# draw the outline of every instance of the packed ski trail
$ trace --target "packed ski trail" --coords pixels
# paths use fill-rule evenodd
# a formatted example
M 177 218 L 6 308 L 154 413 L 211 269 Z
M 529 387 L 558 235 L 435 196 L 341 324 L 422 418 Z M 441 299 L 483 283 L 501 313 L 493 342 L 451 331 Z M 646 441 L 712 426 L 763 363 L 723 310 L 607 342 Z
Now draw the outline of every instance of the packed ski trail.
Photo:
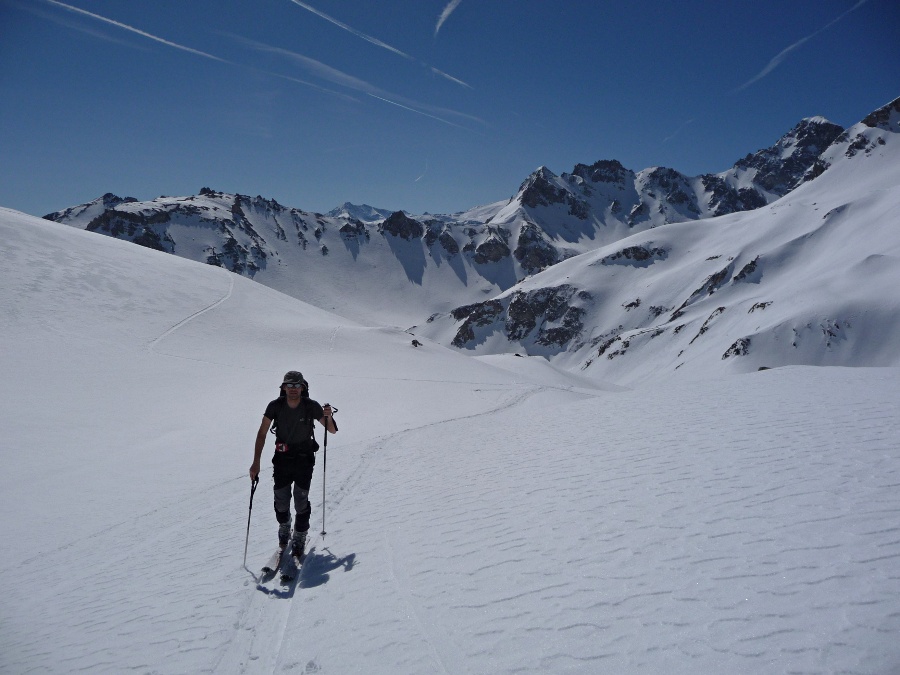
M 286 636 L 293 633 L 291 619 L 298 590 L 317 586 L 328 581 L 331 571 L 338 569 L 349 571 L 355 566 L 355 553 L 338 559 L 325 544 L 329 535 L 316 534 L 310 541 L 303 565 L 297 578 L 288 583 L 278 583 L 278 573 L 268 583 L 260 583 L 263 576 L 258 572 L 247 571 L 255 575 L 258 593 L 249 595 L 239 618 L 235 623 L 235 633 L 228 641 L 228 648 L 214 668 L 214 672 L 227 671 L 231 666 L 225 664 L 240 664 L 240 672 L 280 672 L 280 665 L 285 647 L 292 642 Z M 327 507 L 334 513 L 340 513 L 343 499 L 368 482 L 373 463 L 382 462 L 385 449 L 398 443 L 401 437 L 419 429 L 410 429 L 378 439 L 368 444 L 358 456 L 357 466 L 346 473 L 343 483 L 333 487 L 333 496 L 328 499 Z M 480 416 L 493 414 L 517 405 L 543 388 L 532 387 L 495 410 L 468 415 L 463 419 L 472 419 Z M 437 427 L 462 420 L 454 419 L 440 422 L 431 422 L 425 427 Z M 273 607 L 270 599 L 289 600 Z M 309 533 L 316 533 L 314 518 Z

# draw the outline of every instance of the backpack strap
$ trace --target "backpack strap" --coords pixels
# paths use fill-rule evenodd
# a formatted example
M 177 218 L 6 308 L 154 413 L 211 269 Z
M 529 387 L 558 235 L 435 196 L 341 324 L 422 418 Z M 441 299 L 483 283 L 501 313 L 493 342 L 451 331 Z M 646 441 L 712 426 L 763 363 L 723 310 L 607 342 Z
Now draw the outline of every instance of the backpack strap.
M 312 416 L 309 402 L 310 398 L 303 398 L 301 403 L 310 421 L 309 432 L 309 438 L 314 438 L 315 434 L 315 420 Z M 269 431 L 272 434 L 276 434 L 278 423 L 277 416 L 273 421 Z M 281 412 L 287 404 L 287 400 L 283 395 L 279 400 L 281 404 L 278 412 Z

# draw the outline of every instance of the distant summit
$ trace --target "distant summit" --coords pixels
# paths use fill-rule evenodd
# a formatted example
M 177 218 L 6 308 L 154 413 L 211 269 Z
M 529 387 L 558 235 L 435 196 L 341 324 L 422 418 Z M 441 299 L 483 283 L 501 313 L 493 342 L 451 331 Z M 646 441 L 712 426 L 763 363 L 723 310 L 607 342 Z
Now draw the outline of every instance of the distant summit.
M 380 209 L 366 204 L 360 205 L 355 205 L 350 202 L 346 202 L 340 206 L 324 214 L 330 217 L 353 219 L 358 220 L 364 223 L 377 223 L 382 221 L 389 217 L 393 212 L 390 210 Z

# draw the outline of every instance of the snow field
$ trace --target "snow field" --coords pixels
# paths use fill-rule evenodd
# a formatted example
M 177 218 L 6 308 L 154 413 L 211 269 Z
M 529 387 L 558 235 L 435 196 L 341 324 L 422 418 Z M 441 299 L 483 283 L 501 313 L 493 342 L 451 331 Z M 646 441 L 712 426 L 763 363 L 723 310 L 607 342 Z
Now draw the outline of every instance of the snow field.
M 900 664 L 900 492 L 898 368 L 785 368 L 739 376 L 673 377 L 632 391 L 568 374 L 538 359 L 501 356 L 471 359 L 431 344 L 415 349 L 401 331 L 359 326 L 219 270 L 18 214 L 0 210 L 2 343 L 0 504 L 4 545 L 0 560 L 0 672 L 101 673 L 300 673 L 893 672 Z M 276 544 L 269 470 L 263 471 L 250 522 L 248 569 L 242 567 L 250 482 L 246 475 L 258 423 L 285 370 L 302 369 L 318 400 L 339 406 L 340 433 L 328 440 L 327 537 L 321 539 L 322 452 L 313 481 L 310 556 L 296 587 L 258 586 L 254 575 Z

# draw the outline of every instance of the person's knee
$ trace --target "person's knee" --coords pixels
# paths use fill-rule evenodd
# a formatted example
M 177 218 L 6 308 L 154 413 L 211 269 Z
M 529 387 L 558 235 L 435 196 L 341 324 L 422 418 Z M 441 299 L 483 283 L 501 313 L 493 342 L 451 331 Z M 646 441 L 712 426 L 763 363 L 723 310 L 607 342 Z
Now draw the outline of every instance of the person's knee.
M 291 496 L 291 492 L 290 485 L 274 489 L 274 509 L 278 518 L 279 522 L 284 522 L 289 516 Z M 284 519 L 283 521 L 280 514 L 284 514 Z
M 309 491 L 304 489 L 295 488 L 294 493 L 294 499 L 295 511 L 298 513 L 310 510 L 310 504 L 308 500 Z

